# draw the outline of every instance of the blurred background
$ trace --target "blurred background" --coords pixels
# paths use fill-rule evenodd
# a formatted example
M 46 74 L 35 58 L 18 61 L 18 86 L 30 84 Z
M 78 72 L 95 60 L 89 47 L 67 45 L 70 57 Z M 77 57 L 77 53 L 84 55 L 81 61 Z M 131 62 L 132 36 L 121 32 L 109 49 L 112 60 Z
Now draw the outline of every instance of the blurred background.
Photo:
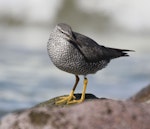
M 98 97 L 104 97 L 118 99 L 124 99 L 128 98 L 150 83 L 150 13 L 150 9 L 149 7 L 150 1 L 146 0 L 139 1 L 133 0 L 120 1 L 116 0 L 44 0 L 0 0 L 0 117 L 5 114 L 12 111 L 31 107 L 38 103 L 60 95 L 69 94 L 75 80 L 75 76 L 64 72 L 54 67 L 48 56 L 46 47 L 49 36 L 50 33 L 57 23 L 63 22 L 68 24 L 72 27 L 74 31 L 79 32 L 92 38 L 100 44 L 111 47 L 135 50 L 136 52 L 130 53 L 130 57 L 121 58 L 111 61 L 107 68 L 102 70 L 93 75 L 88 75 L 89 83 L 87 89 L 87 93 L 92 93 Z M 81 92 L 83 82 L 83 78 L 81 77 L 80 82 L 77 88 L 76 92 Z

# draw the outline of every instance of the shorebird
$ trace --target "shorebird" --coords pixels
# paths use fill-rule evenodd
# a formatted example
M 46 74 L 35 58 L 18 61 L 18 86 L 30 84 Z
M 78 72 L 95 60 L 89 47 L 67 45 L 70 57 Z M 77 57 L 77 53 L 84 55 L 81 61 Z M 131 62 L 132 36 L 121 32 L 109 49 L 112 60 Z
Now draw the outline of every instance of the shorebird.
M 56 100 L 56 104 L 67 103 L 65 104 L 70 104 L 83 102 L 85 98 L 85 94 L 88 81 L 87 77 L 85 77 L 89 74 L 93 74 L 107 66 L 107 65 L 110 61 L 112 59 L 120 57 L 129 56 L 127 52 L 132 50 L 130 50 L 113 48 L 111 48 L 100 45 L 92 39 L 86 36 L 76 32 L 74 32 L 70 26 L 64 23 L 59 23 L 59 25 L 58 23 L 52 32 L 51 31 L 50 37 L 47 44 L 47 48 L 49 56 L 54 65 L 58 68 L 64 71 L 75 75 L 76 79 L 75 83 L 69 95 L 65 97 L 61 97 L 57 102 Z M 76 88 L 79 81 L 79 75 L 83 75 L 84 77 L 84 84 L 82 94 L 80 99 L 78 100 L 75 99 L 74 92 Z

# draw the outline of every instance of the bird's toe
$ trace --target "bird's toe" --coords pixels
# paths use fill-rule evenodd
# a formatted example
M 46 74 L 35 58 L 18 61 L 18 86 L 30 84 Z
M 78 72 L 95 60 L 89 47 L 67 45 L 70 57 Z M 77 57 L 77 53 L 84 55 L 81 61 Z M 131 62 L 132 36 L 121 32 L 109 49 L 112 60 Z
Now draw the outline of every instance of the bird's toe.
M 55 104 L 58 105 L 63 105 L 67 104 L 71 101 L 75 100 L 77 98 L 73 95 L 71 96 L 69 95 L 65 96 L 63 96 L 56 99 L 58 100 L 55 100 Z

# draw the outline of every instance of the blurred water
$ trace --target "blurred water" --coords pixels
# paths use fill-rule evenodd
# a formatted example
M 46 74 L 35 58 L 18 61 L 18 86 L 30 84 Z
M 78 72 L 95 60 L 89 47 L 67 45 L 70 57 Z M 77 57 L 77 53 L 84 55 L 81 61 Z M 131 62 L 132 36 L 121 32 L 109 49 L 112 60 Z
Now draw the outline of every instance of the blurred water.
M 7 39 L 4 33 L 1 39 L 0 50 L 1 53 L 0 60 L 0 108 L 1 112 L 5 112 L 30 107 L 38 103 L 59 95 L 68 94 L 70 91 L 74 82 L 74 76 L 59 70 L 53 66 L 48 57 L 47 52 L 46 45 L 49 33 L 45 35 L 48 30 L 44 29 L 38 28 L 38 32 L 42 34 L 37 34 L 43 43 L 38 48 L 34 43 L 34 39 L 30 48 L 25 45 L 28 39 L 24 40 L 16 40 L 19 42 L 23 42 L 19 46 L 23 45 L 25 47 L 18 47 L 19 43 L 13 43 L 16 41 L 14 37 L 20 36 L 20 34 L 15 32 L 12 37 L 13 27 L 7 32 Z M 88 75 L 89 81 L 87 91 L 94 94 L 99 97 L 107 97 L 119 99 L 125 99 L 129 97 L 135 93 L 143 87 L 149 83 L 150 71 L 149 62 L 150 64 L 149 56 L 146 54 L 140 54 L 138 48 L 138 44 L 133 47 L 129 44 L 127 44 L 122 46 L 126 48 L 137 49 L 137 52 L 131 53 L 131 57 L 117 59 L 112 61 L 107 68 L 101 71 L 94 75 Z M 21 34 L 25 33 L 32 34 L 29 39 L 34 38 L 36 34 L 37 28 L 31 28 L 26 32 L 24 32 L 24 28 L 18 28 Z M 110 39 L 112 43 L 115 42 L 114 44 L 108 44 L 106 45 L 117 46 L 126 42 L 130 42 L 128 36 L 127 41 L 123 41 L 122 43 L 116 41 L 114 36 L 112 40 L 112 35 L 107 35 L 107 39 Z M 78 87 L 76 92 L 81 92 L 82 88 L 82 78 Z M 106 40 L 105 36 L 100 37 L 103 41 Z M 144 50 L 139 49 L 143 52 Z M 144 41 L 145 39 L 141 39 Z
M 40 14 L 30 10 L 32 8 L 34 10 L 34 4 L 32 4 L 28 1 L 31 5 L 27 13 L 29 12 L 37 18 L 31 16 L 24 19 L 28 24 L 28 20 L 33 24 L 10 25 L 7 23 L 0 24 L 0 117 L 6 113 L 14 110 L 28 108 L 33 106 L 38 103 L 63 94 L 69 94 L 70 91 L 74 83 L 75 79 L 74 75 L 66 73 L 55 68 L 49 59 L 46 47 L 50 31 L 54 26 L 52 21 L 68 21 L 63 17 L 69 18 L 68 10 L 65 14 L 61 9 L 62 14 L 61 14 L 62 19 L 59 17 L 55 19 L 57 10 L 53 11 L 55 5 L 58 8 L 57 2 L 51 2 L 51 6 L 47 6 L 47 4 L 37 4 L 35 10 L 38 10 L 37 6 L 41 6 L 48 9 L 43 12 L 52 11 L 56 13 L 52 14 L 46 13 L 44 16 L 42 11 Z M 131 96 L 145 86 L 150 83 L 149 79 L 150 75 L 150 57 L 149 59 L 150 51 L 150 39 L 148 29 L 144 32 L 143 29 L 147 24 L 142 24 L 148 22 L 140 22 L 139 29 L 136 25 L 131 27 L 133 21 L 130 21 L 129 26 L 126 23 L 127 30 L 123 31 L 116 27 L 119 30 L 114 30 L 113 26 L 110 30 L 110 25 L 104 24 L 98 21 L 107 22 L 101 18 L 106 18 L 102 16 L 85 13 L 88 8 L 91 13 L 91 10 L 96 11 L 100 9 L 106 9 L 108 13 L 111 7 L 111 22 L 113 23 L 115 18 L 120 18 L 121 14 L 119 11 L 115 12 L 116 7 L 119 5 L 116 1 L 116 6 L 114 9 L 114 5 L 110 5 L 106 2 L 103 1 L 104 7 L 101 3 L 95 9 L 95 5 L 91 9 L 92 4 L 87 4 L 89 6 L 82 6 L 86 4 L 77 4 L 79 12 L 75 14 L 80 16 L 74 21 L 70 21 L 76 31 L 80 32 L 92 38 L 100 44 L 111 47 L 130 49 L 137 51 L 130 54 L 130 57 L 113 60 L 110 63 L 106 68 L 98 72 L 94 75 L 88 75 L 89 83 L 87 88 L 87 92 L 95 94 L 98 97 L 105 97 L 119 99 L 125 99 Z M 76 92 L 81 92 L 83 83 L 83 79 L 81 76 L 80 82 L 77 88 Z M 4 15 L 7 8 L 1 5 L 0 19 L 4 8 Z M 35 20 L 45 22 L 39 25 L 33 25 Z M 16 10 L 15 4 L 13 7 L 15 11 L 15 19 L 20 16 Z M 53 19 L 49 20 L 46 18 L 51 14 Z M 96 26 L 103 26 L 104 30 L 101 30 Z M 147 18 L 143 17 L 141 21 L 147 21 Z M 64 10 L 74 9 L 69 6 Z M 24 7 L 24 9 L 28 9 L 27 2 Z M 92 21 L 90 20 L 96 17 L 98 18 Z M 138 33 L 132 33 L 138 29 Z M 20 3 L 19 8 L 24 5 Z M 130 27 L 133 31 L 128 31 Z M 79 13 L 82 9 L 83 13 Z M 84 19 L 88 19 L 86 23 Z M 54 3 L 53 8 L 50 8 Z M 82 0 L 83 3 L 87 1 Z M 125 8 L 127 6 L 120 6 Z M 41 15 L 44 17 L 37 17 Z M 120 25 L 125 23 L 121 22 Z M 7 6 L 7 2 L 5 1 Z

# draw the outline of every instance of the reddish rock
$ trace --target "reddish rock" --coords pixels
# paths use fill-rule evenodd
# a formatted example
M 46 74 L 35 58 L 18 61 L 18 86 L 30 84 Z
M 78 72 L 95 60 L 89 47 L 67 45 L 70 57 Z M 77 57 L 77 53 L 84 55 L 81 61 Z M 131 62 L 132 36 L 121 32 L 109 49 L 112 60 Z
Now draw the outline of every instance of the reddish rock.
M 150 129 L 150 106 L 149 104 L 145 104 L 137 103 L 129 101 L 121 101 L 109 100 L 103 99 L 105 100 L 98 99 L 100 100 L 95 100 L 89 101 L 76 105 L 65 107 L 64 108 L 60 107 L 45 106 L 43 107 L 37 107 L 21 112 L 10 114 L 6 116 L 1 120 L 0 125 L 0 129 Z
M 141 90 L 133 96 L 130 98 L 128 99 L 135 102 L 137 102 L 144 103 L 142 102 L 146 103 L 150 103 L 150 85 L 147 86 Z

